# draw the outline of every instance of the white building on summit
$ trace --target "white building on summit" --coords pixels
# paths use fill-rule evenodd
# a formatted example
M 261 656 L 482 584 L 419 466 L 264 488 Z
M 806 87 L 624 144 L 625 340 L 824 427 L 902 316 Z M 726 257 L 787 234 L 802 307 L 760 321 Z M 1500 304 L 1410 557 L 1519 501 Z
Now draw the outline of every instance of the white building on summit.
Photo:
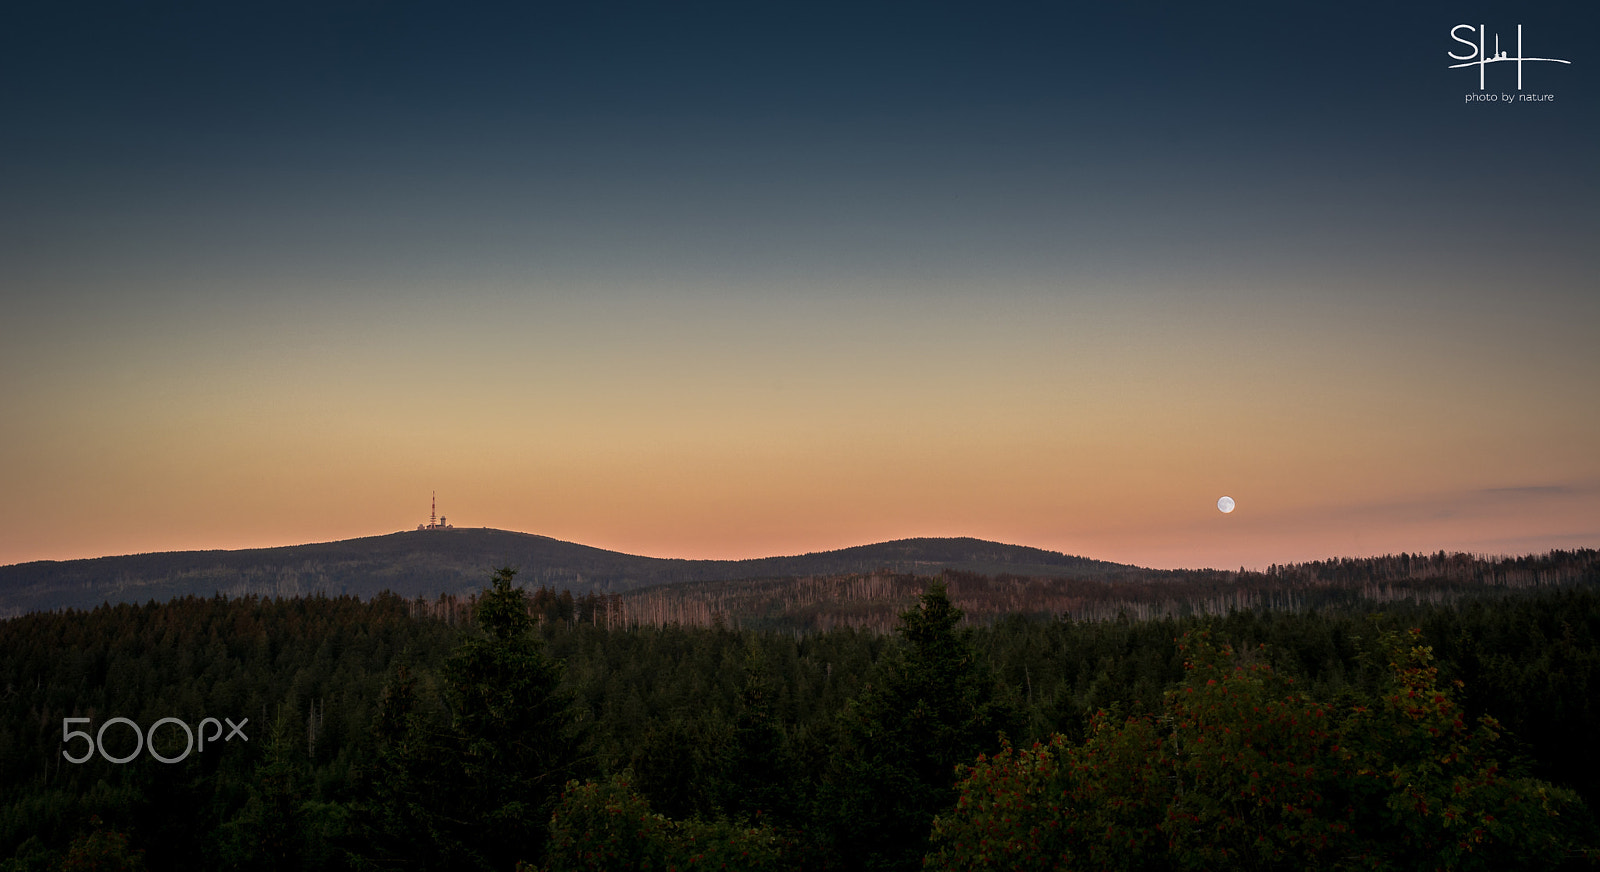
M 429 521 L 426 525 L 418 524 L 417 531 L 428 530 L 436 530 L 453 529 L 447 522 L 446 518 L 437 516 L 437 508 L 436 491 L 433 496 L 432 508 Z

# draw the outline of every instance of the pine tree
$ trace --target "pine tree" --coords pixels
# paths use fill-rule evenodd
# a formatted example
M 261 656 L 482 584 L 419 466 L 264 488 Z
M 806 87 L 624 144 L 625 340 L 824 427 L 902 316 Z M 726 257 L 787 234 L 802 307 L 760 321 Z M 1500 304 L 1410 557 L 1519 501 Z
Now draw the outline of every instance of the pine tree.
M 740 693 L 734 727 L 728 811 L 744 818 L 791 821 L 795 808 L 795 783 L 799 775 L 781 723 L 773 712 L 773 690 L 766 678 L 758 649 L 752 643 L 744 665 L 745 681 Z
M 920 865 L 934 816 L 955 805 L 956 764 L 974 762 L 979 754 L 999 749 L 1001 733 L 1016 734 L 1021 714 L 996 699 L 991 674 L 970 643 L 970 632 L 956 629 L 963 613 L 949 600 L 943 581 L 935 581 L 921 597 L 920 606 L 903 614 L 897 631 L 906 645 L 879 668 L 875 682 L 842 715 L 840 746 L 821 794 L 820 819 L 832 834 L 834 848 L 848 868 L 870 870 L 912 870 Z
M 419 706 L 418 681 L 403 664 L 385 689 L 372 731 L 377 757 L 362 775 L 363 789 L 369 799 L 356 808 L 360 868 L 447 869 L 450 865 L 453 841 L 440 830 L 436 786 L 443 781 L 443 743 L 449 735 L 424 717 Z
M 536 860 L 543 851 L 549 817 L 566 781 L 575 774 L 580 748 L 569 697 L 560 688 L 560 666 L 545 657 L 535 633 L 524 591 L 512 585 L 515 570 L 504 567 L 495 573 L 490 588 L 477 600 L 476 621 L 484 635 L 464 642 L 444 663 L 449 695 L 454 711 L 455 754 L 446 793 L 458 804 L 444 813 L 461 840 L 486 868 L 509 869 L 520 860 Z
M 433 724 L 421 713 L 416 683 L 403 671 L 390 687 L 374 727 L 379 752 L 368 788 L 375 798 L 363 816 L 375 855 L 370 865 L 381 868 L 510 870 L 521 860 L 539 861 L 548 837 L 547 823 L 565 782 L 576 774 L 580 745 L 568 696 L 560 689 L 560 666 L 545 657 L 535 632 L 525 591 L 512 585 L 515 571 L 504 567 L 495 573 L 490 588 L 477 599 L 475 618 L 480 634 L 461 643 L 444 663 L 445 697 L 451 714 L 448 725 Z

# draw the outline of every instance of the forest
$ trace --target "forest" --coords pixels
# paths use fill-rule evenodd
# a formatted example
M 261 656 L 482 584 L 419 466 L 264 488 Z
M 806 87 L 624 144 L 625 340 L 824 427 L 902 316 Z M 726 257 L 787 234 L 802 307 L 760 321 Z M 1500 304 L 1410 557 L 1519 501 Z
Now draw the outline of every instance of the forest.
M 892 870 L 931 869 L 1259 869 L 1592 868 L 1600 863 L 1595 815 L 1600 782 L 1600 603 L 1589 552 L 1586 569 L 1543 583 L 1481 585 L 1446 596 L 1239 600 L 1232 607 L 964 615 L 962 591 L 1027 589 L 972 573 L 886 579 L 914 590 L 888 626 L 738 627 L 713 609 L 705 621 L 607 622 L 616 605 L 605 596 L 518 586 L 513 570 L 498 570 L 476 597 L 201 597 L 27 614 L 0 623 L 0 870 L 153 869 L 501 870 L 654 869 Z M 1340 573 L 1337 564 L 1281 568 L 1262 575 L 1286 584 Z

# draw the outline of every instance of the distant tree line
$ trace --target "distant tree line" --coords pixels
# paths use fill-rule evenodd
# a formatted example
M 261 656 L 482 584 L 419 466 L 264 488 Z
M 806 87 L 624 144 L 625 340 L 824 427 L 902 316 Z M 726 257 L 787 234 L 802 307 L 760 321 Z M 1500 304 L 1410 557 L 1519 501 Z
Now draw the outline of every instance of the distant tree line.
M 1181 570 L 1161 571 L 1118 566 L 1078 577 L 1032 576 L 1003 572 L 992 575 L 948 570 L 942 573 L 952 597 L 975 625 L 1017 614 L 1099 621 L 1125 614 L 1138 620 L 1259 610 L 1295 611 L 1353 608 L 1408 602 L 1443 604 L 1466 598 L 1517 591 L 1600 584 L 1600 551 L 1582 549 L 1519 557 L 1492 557 L 1465 554 L 1399 555 L 1270 566 L 1266 571 Z M 845 626 L 888 633 L 898 624 L 900 614 L 924 590 L 926 578 L 883 568 L 875 573 L 686 583 L 635 590 L 605 598 L 599 617 L 611 626 L 681 624 L 708 627 L 719 620 L 739 628 L 812 633 Z
M 199 598 L 25 616 L 0 623 L 0 869 L 696 869 L 907 870 L 921 868 L 1376 868 L 1550 868 L 1590 862 L 1600 768 L 1600 595 L 1588 587 L 1527 586 L 1439 603 L 1354 601 L 1315 610 L 1240 609 L 1139 619 L 1125 609 L 1103 621 L 1012 615 L 974 624 L 963 620 L 960 591 L 996 580 L 957 575 L 927 580 L 888 634 L 850 627 L 806 633 L 710 626 L 607 624 L 617 604 L 599 595 L 519 588 L 507 569 L 476 598 Z M 247 720 L 248 742 L 219 742 L 170 765 L 143 754 L 124 763 L 64 760 L 63 719 L 88 718 L 91 731 L 117 716 L 147 728 L 162 718 Z M 183 749 L 180 729 L 149 738 L 169 758 Z M 114 757 L 131 751 L 131 732 L 106 732 Z

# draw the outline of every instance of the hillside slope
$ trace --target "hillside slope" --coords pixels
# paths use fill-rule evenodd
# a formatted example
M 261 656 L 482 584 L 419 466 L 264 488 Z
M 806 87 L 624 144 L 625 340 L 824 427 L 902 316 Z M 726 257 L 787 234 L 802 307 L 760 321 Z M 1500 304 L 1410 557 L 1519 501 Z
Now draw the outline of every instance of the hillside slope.
M 63 608 L 90 608 L 101 603 L 163 601 L 182 595 L 245 595 L 291 596 L 319 592 L 369 597 L 387 589 L 408 597 L 468 593 L 481 589 L 493 568 L 508 565 L 519 569 L 519 582 L 583 591 L 620 592 L 639 587 L 684 582 L 873 572 L 877 570 L 934 574 L 946 568 L 972 572 L 1072 578 L 1097 577 L 1130 567 L 1037 549 L 968 538 L 907 539 L 810 554 L 734 561 L 666 559 L 631 555 L 529 534 L 489 529 L 452 529 L 439 531 L 412 531 L 333 542 L 262 549 L 157 553 L 67 561 L 41 561 L 0 567 L 0 616 Z

